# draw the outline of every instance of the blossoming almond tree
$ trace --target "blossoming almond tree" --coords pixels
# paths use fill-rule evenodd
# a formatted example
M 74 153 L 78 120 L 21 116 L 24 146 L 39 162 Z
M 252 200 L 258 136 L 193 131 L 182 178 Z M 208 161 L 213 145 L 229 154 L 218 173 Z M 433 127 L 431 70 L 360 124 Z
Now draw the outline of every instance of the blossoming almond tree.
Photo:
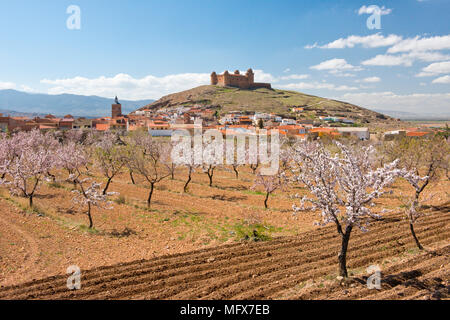
M 5 140 L 1 145 L 1 154 L 6 154 L 7 156 L 3 161 L 1 172 L 2 170 L 6 175 L 0 180 L 0 184 L 7 186 L 12 194 L 21 195 L 29 199 L 29 206 L 33 207 L 33 198 L 39 185 L 48 175 L 49 171 L 57 166 L 56 155 L 58 151 L 58 142 L 51 134 L 43 134 L 38 130 L 34 130 L 30 132 L 20 132 L 12 136 L 7 143 Z
M 196 148 L 193 146 L 193 142 L 190 136 L 189 132 L 183 131 L 179 131 L 172 135 L 170 155 L 171 160 L 171 164 L 177 167 L 186 167 L 188 172 L 188 176 L 183 188 L 184 193 L 187 193 L 189 185 L 192 180 L 192 175 L 201 164 L 203 157 L 201 148 Z
M 134 171 L 131 160 L 129 161 L 134 155 L 137 150 L 142 150 L 146 153 L 146 150 L 150 150 L 153 142 L 152 137 L 148 133 L 144 131 L 139 130 L 135 131 L 129 133 L 125 138 L 125 142 L 126 146 L 123 155 L 124 164 L 127 169 L 128 170 L 131 182 L 134 186 L 136 184 L 136 180 L 134 176 Z
M 293 176 L 295 181 L 304 183 L 314 197 L 304 196 L 299 206 L 293 205 L 294 213 L 305 209 L 305 203 L 310 203 L 313 210 L 317 209 L 321 210 L 322 224 L 334 223 L 341 238 L 341 248 L 338 256 L 339 266 L 339 276 L 348 277 L 346 258 L 351 233 L 354 227 L 358 227 L 363 231 L 367 231 L 368 218 L 381 218 L 372 212 L 373 201 L 385 193 L 384 189 L 393 183 L 401 170 L 396 168 L 397 160 L 382 167 L 373 169 L 370 155 L 375 150 L 371 147 L 365 147 L 358 150 L 350 148 L 340 143 L 336 143 L 339 152 L 335 155 L 331 155 L 321 143 L 302 143 L 295 146 L 292 150 L 292 158 L 298 165 L 293 170 Z
M 83 130 L 79 129 L 73 129 L 66 131 L 64 137 L 67 142 L 82 143 L 83 139 Z
M 192 175 L 196 170 L 199 166 L 195 161 L 195 149 L 191 151 L 186 153 L 181 162 L 179 158 L 178 160 L 182 165 L 186 167 L 188 171 L 188 176 L 183 188 L 184 193 L 187 193 L 189 185 L 192 180 Z
M 92 181 L 88 178 L 80 179 L 81 173 L 77 168 L 77 175 L 72 175 L 72 178 L 75 182 L 80 188 L 80 190 L 73 190 L 74 196 L 72 200 L 75 204 L 79 205 L 82 209 L 87 207 L 86 215 L 88 216 L 89 220 L 89 229 L 93 228 L 92 208 L 96 207 L 109 210 L 113 208 L 112 206 L 112 202 L 108 201 L 108 196 L 114 195 L 118 193 L 114 192 L 108 192 L 104 194 L 100 183 Z M 88 184 L 90 181 L 90 185 Z
M 2 133 L 0 133 L 0 180 L 6 179 L 5 178 L 9 164 L 15 156 L 16 154 L 15 149 L 11 144 L 11 139 L 8 138 L 6 134 Z
M 96 162 L 97 167 L 98 167 L 107 180 L 106 184 L 103 190 L 103 193 L 105 196 L 113 178 L 120 173 L 124 165 L 122 148 L 117 143 L 117 137 L 114 133 L 106 132 L 95 144 L 95 150 L 94 155 Z
M 284 172 L 279 171 L 276 175 L 263 175 L 260 173 L 258 173 L 254 181 L 254 185 L 252 187 L 253 190 L 255 190 L 259 187 L 262 187 L 265 193 L 266 193 L 264 203 L 266 209 L 268 209 L 268 200 L 270 195 L 274 192 L 279 189 L 284 190 L 286 186 L 288 181 Z
M 150 186 L 149 194 L 147 200 L 147 206 L 150 207 L 155 185 L 171 175 L 167 168 L 168 159 L 170 156 L 170 149 L 167 143 L 157 142 L 152 140 L 151 136 L 148 136 L 147 139 L 134 146 L 135 152 L 133 156 L 126 160 L 129 161 L 133 171 L 141 175 Z
M 203 146 L 202 155 L 203 153 L 202 171 L 208 176 L 209 180 L 209 186 L 212 187 L 213 185 L 213 179 L 215 170 L 223 166 L 224 158 L 224 145 L 221 140 L 216 137 L 213 139 L 203 139 Z
M 71 177 L 74 177 L 75 172 L 81 167 L 85 167 L 88 162 L 88 156 L 85 150 L 82 145 L 73 141 L 68 141 L 67 143 L 60 146 L 56 156 L 58 162 L 58 166 L 68 171 L 69 177 L 68 181 L 69 181 L 75 184 L 75 180 L 71 179 Z
M 418 239 L 415 232 L 414 227 L 415 222 L 419 219 L 422 214 L 422 204 L 425 200 L 422 195 L 429 186 L 439 181 L 449 164 L 450 145 L 448 141 L 440 135 L 419 139 L 415 139 L 407 137 L 389 142 L 390 152 L 388 156 L 396 155 L 400 160 L 400 165 L 404 168 L 400 175 L 413 187 L 414 195 L 403 199 L 406 209 L 406 215 L 409 221 L 411 233 L 419 249 L 424 250 Z

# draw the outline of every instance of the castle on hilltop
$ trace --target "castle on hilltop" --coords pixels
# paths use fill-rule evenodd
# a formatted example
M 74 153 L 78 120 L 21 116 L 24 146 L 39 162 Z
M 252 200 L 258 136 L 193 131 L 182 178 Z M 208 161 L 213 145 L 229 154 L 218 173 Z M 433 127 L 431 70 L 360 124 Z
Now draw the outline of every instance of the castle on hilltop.
M 216 72 L 212 72 L 211 77 L 211 85 L 217 85 L 227 87 L 237 87 L 242 89 L 266 88 L 271 89 L 271 83 L 254 83 L 254 73 L 252 69 L 248 69 L 245 75 L 240 74 L 239 70 L 236 70 L 233 75 L 226 71 L 221 75 L 217 75 Z

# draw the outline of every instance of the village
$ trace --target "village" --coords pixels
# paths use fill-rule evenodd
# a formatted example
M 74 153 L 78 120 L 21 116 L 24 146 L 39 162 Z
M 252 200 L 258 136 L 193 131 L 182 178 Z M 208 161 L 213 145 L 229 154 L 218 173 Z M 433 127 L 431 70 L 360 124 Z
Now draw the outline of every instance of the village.
M 289 117 L 284 117 L 278 114 L 240 111 L 234 111 L 221 115 L 216 106 L 188 105 L 156 109 L 144 108 L 126 115 L 122 114 L 122 107 L 116 96 L 115 102 L 111 107 L 111 116 L 95 118 L 75 117 L 71 115 L 60 117 L 49 114 L 44 117 L 25 117 L 9 116 L 0 114 L 0 132 L 29 131 L 35 129 L 43 131 L 58 130 L 62 131 L 74 129 L 104 131 L 126 131 L 147 130 L 153 137 L 170 137 L 174 131 L 182 129 L 189 130 L 194 130 L 194 123 L 201 121 L 203 130 L 212 129 L 217 129 L 224 133 L 255 134 L 258 130 L 263 129 L 269 130 L 278 129 L 280 135 L 299 140 L 310 138 L 314 139 L 322 136 L 332 137 L 351 136 L 361 140 L 380 139 L 380 137 L 388 140 L 397 136 L 418 137 L 423 137 L 443 130 L 439 127 L 430 125 L 410 128 L 390 130 L 381 133 L 372 131 L 371 128 L 358 125 L 351 119 L 340 117 L 318 116 L 316 120 L 308 119 L 302 119 L 298 117 L 305 109 L 301 107 L 291 107 Z

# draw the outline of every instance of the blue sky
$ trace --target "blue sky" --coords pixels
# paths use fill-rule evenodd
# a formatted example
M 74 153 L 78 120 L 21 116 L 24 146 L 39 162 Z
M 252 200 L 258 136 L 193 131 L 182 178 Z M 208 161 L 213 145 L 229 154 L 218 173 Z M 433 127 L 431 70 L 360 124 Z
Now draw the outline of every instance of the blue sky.
M 347 101 L 371 108 L 419 113 L 450 113 L 450 0 L 340 1 L 279 1 L 153 0 L 69 0 L 20 0 L 10 1 L 0 0 L 0 89 L 11 88 L 24 91 L 57 94 L 62 92 L 110 97 L 116 95 L 125 99 L 158 98 L 166 94 L 208 83 L 208 75 L 213 71 L 255 69 L 258 80 L 272 82 L 274 87 L 294 90 Z M 71 5 L 77 5 L 81 11 L 81 30 L 69 30 L 65 23 L 70 16 L 65 10 Z M 366 20 L 371 16 L 370 5 L 377 5 L 381 10 L 381 29 L 368 30 Z

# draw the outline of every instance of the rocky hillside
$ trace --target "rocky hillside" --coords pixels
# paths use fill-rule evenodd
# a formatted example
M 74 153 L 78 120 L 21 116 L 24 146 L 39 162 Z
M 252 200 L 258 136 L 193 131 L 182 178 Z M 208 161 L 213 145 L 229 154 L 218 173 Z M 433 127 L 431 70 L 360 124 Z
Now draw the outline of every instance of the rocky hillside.
M 211 106 L 216 108 L 223 114 L 232 111 L 262 112 L 275 113 L 281 115 L 289 115 L 291 107 L 303 107 L 304 111 L 298 118 L 312 119 L 316 119 L 320 116 L 343 117 L 355 120 L 358 123 L 393 123 L 398 121 L 390 117 L 349 103 L 319 97 L 293 91 L 270 89 L 264 89 L 244 90 L 236 88 L 214 86 L 208 85 L 198 87 L 185 91 L 168 95 L 150 104 L 143 107 L 138 110 L 168 108 L 189 105 L 189 106 L 196 105 Z

